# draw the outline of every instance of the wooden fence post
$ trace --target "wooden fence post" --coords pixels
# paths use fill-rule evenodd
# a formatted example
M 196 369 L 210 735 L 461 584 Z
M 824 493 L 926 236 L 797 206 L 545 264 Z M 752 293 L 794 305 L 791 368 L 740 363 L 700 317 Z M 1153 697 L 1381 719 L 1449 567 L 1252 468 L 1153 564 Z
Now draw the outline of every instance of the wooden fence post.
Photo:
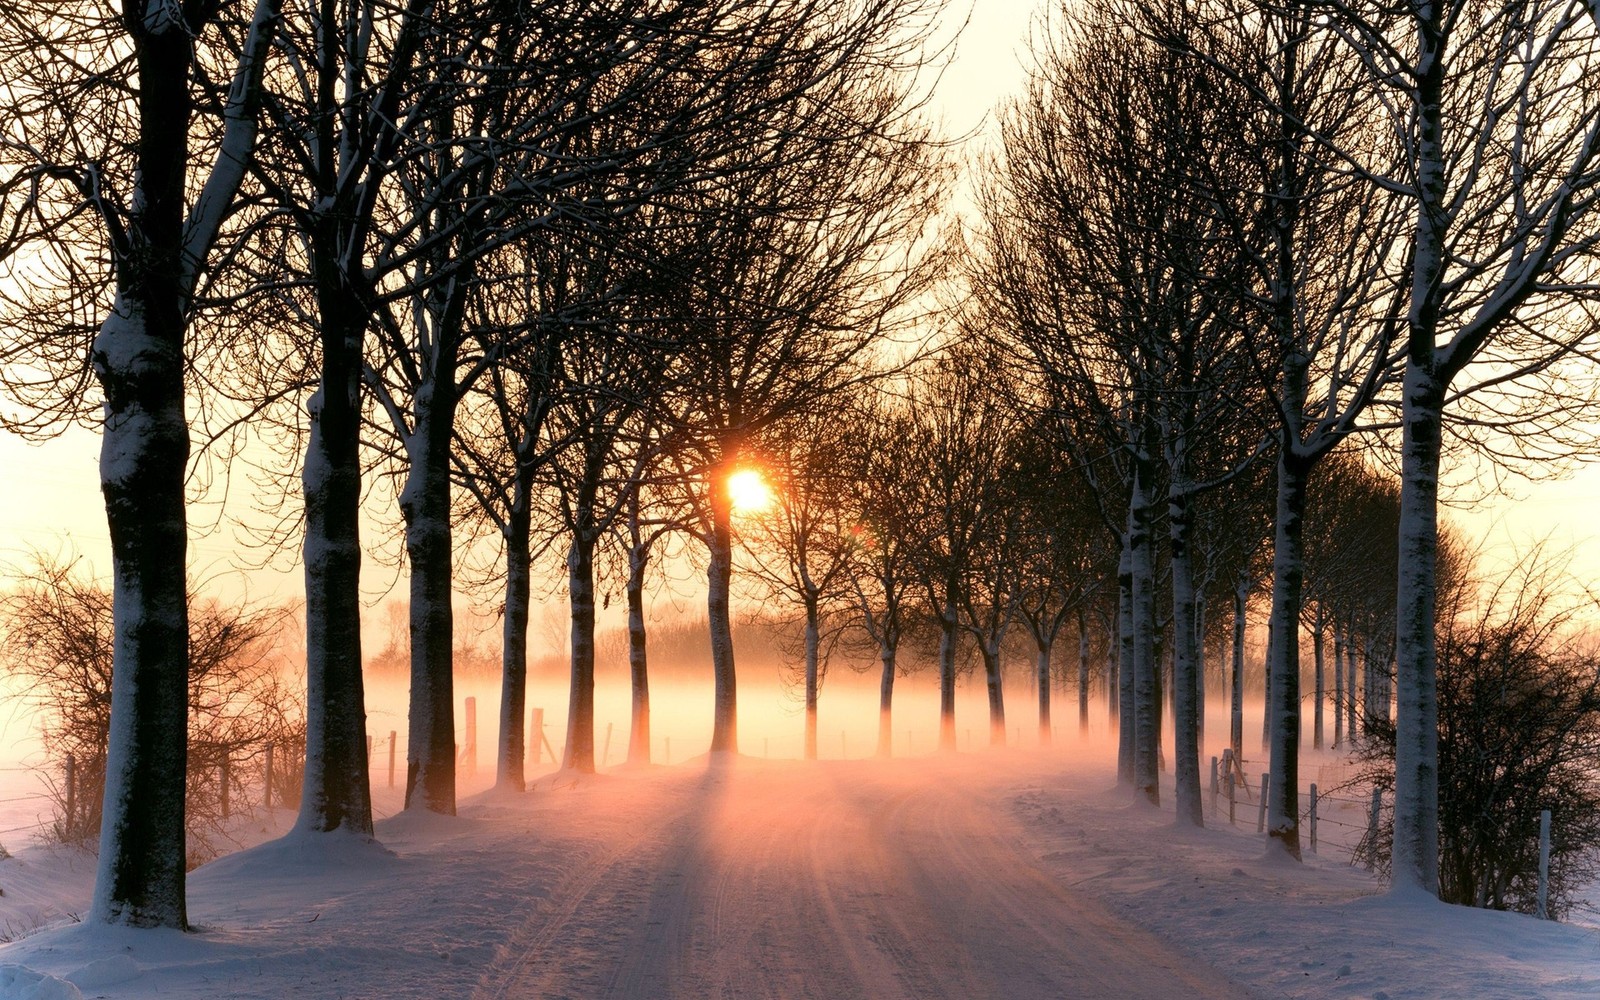
M 1258 814 L 1258 833 L 1264 833 L 1267 810 L 1267 801 L 1270 776 L 1269 772 L 1263 771 L 1260 780 L 1260 798 Z
M 1224 770 L 1223 778 L 1228 806 L 1228 818 L 1231 825 L 1236 824 L 1236 779 L 1232 748 L 1223 750 Z

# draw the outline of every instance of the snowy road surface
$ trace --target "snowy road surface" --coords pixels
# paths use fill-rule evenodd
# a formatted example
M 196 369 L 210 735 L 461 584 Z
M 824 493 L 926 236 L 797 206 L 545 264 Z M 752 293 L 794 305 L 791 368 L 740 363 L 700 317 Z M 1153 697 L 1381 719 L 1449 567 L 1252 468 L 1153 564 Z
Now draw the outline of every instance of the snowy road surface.
M 1020 833 L 1005 806 L 981 786 L 895 781 L 870 768 L 809 768 L 741 762 L 683 778 L 657 811 L 601 832 L 588 858 L 568 871 L 493 961 L 472 995 L 483 998 L 783 998 L 952 998 L 1012 1000 L 1039 998 L 1240 998 L 1247 992 L 1047 874 L 1020 846 Z

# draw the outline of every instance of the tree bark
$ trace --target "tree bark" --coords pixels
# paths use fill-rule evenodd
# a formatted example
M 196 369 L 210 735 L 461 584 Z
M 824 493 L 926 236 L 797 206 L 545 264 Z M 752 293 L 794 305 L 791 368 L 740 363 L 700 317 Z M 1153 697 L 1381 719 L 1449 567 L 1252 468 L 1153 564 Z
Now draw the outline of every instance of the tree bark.
M 452 545 L 449 453 L 455 405 L 446 379 L 438 379 L 417 389 L 413 403 L 414 425 L 408 449 L 410 468 L 399 502 L 406 526 L 406 545 L 410 569 L 409 635 L 411 647 L 410 706 L 408 732 L 408 771 L 404 807 L 454 816 L 456 809 L 456 746 L 453 709 L 453 670 Z
M 994 636 L 982 642 L 982 656 L 984 665 L 989 714 L 991 747 L 1004 747 L 1007 741 L 1001 670 L 1002 666 L 999 636 Z
M 1087 612 L 1080 607 L 1077 614 L 1078 636 L 1078 679 L 1079 729 L 1081 735 L 1087 734 L 1089 727 L 1090 644 L 1087 629 Z
M 713 730 L 710 751 L 714 754 L 734 754 L 738 752 L 737 723 L 737 684 L 731 628 L 731 609 L 730 598 L 732 558 L 731 498 L 727 481 L 732 470 L 731 463 L 725 463 L 718 471 L 710 491 L 710 504 L 712 520 L 708 566 L 708 618 L 714 680 L 714 707 Z
M 885 639 L 880 639 L 879 648 L 881 667 L 879 696 L 880 694 L 877 755 L 882 758 L 889 758 L 892 754 L 892 699 L 895 680 L 897 653 L 896 646 Z
M 945 605 L 940 618 L 940 643 L 938 655 L 940 686 L 940 751 L 952 752 L 957 749 L 955 718 L 955 661 L 958 624 L 954 594 L 947 592 Z
M 636 537 L 629 551 L 629 573 L 626 586 L 628 612 L 629 662 L 631 683 L 631 722 L 628 760 L 630 764 L 641 765 L 651 763 L 651 736 L 647 641 L 643 594 L 644 578 L 648 563 L 648 552 Z
M 1174 639 L 1173 677 L 1174 760 L 1176 812 L 1179 825 L 1204 826 L 1202 791 L 1200 777 L 1197 697 L 1196 606 L 1190 545 L 1192 502 L 1179 477 L 1174 476 L 1174 489 L 1169 492 L 1168 512 Z
M 1267 711 L 1269 718 L 1269 763 L 1270 775 L 1267 820 L 1268 842 L 1277 844 L 1293 858 L 1301 858 L 1298 818 L 1298 759 L 1300 740 L 1300 669 L 1298 637 L 1304 572 L 1303 529 L 1308 464 L 1283 446 L 1278 460 L 1273 594 Z
M 1036 656 L 1036 678 L 1038 686 L 1039 711 L 1038 724 L 1038 738 L 1041 746 L 1050 745 L 1052 737 L 1051 702 L 1051 666 L 1052 644 L 1046 639 L 1039 639 L 1037 643 Z
M 1149 472 L 1142 470 L 1137 475 L 1132 493 L 1130 546 L 1132 575 L 1133 682 L 1134 776 L 1135 796 L 1153 805 L 1160 805 L 1159 771 L 1160 712 L 1155 645 L 1155 580 L 1152 531 L 1153 511 L 1148 494 Z
M 806 760 L 816 760 L 818 755 L 817 719 L 819 683 L 819 615 L 816 600 L 814 596 L 805 601 L 805 612 L 806 618 L 804 630 L 805 711 L 804 754 Z
M 570 681 L 567 731 L 562 764 L 563 769 L 589 775 L 595 772 L 594 736 L 595 597 L 593 557 L 595 539 L 588 530 L 581 527 L 574 530 L 567 558 L 570 611 Z M 579 516 L 579 525 L 587 523 L 589 517 Z
M 531 519 L 528 506 L 528 489 L 524 477 L 518 475 L 512 507 L 504 535 L 506 547 L 506 572 L 503 632 L 501 693 L 496 788 L 520 792 L 526 789 L 526 747 L 527 633 L 530 615 L 531 589 Z
M 1396 662 L 1399 696 L 1396 729 L 1394 838 L 1391 857 L 1394 888 L 1438 894 L 1438 750 L 1436 656 L 1434 641 L 1437 544 L 1437 498 L 1443 389 L 1414 364 L 1406 374 L 1396 625 Z M 1373 667 L 1369 657 L 1366 669 L 1370 677 Z
M 1133 592 L 1132 513 L 1130 508 L 1129 529 L 1124 533 L 1118 571 L 1118 633 L 1117 637 L 1118 659 L 1117 679 L 1118 727 L 1118 783 L 1131 786 L 1135 783 L 1134 753 L 1136 730 L 1136 704 L 1134 692 L 1135 628 Z

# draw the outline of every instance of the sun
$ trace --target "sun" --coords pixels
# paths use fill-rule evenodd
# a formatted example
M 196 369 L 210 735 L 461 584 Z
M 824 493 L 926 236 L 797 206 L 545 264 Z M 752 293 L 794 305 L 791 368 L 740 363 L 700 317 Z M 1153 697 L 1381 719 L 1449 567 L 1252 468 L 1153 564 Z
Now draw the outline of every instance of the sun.
M 735 513 L 746 514 L 759 513 L 770 508 L 774 499 L 772 491 L 757 469 L 745 469 L 733 473 L 728 479 L 728 488 L 732 503 L 732 509 Z

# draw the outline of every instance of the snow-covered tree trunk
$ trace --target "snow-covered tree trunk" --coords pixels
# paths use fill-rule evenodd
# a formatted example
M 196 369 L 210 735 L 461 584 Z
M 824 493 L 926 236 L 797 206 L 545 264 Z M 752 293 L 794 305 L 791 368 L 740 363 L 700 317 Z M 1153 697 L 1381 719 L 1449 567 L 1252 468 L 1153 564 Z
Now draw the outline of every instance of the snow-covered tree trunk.
M 1392 856 L 1392 885 L 1396 891 L 1418 890 L 1438 895 L 1438 740 L 1435 630 L 1438 483 L 1444 389 L 1414 358 L 1405 376 L 1402 458 L 1401 509 L 1396 619 L 1396 664 L 1399 698 L 1395 730 L 1395 799 Z M 1437 258 L 1423 259 L 1419 245 L 1418 271 L 1439 266 Z M 1431 343 L 1417 348 L 1431 355 Z M 1374 666 L 1369 656 L 1366 669 L 1370 676 Z M 1424 176 L 1421 183 L 1442 179 Z
M 710 750 L 712 754 L 735 754 L 738 750 L 737 723 L 737 685 L 731 627 L 732 528 L 731 523 L 732 500 L 728 483 L 733 464 L 727 463 L 718 472 L 710 490 L 711 532 L 709 537 L 708 582 L 708 619 L 714 683 L 713 731 Z
M 940 687 L 940 735 L 939 746 L 942 751 L 954 751 L 957 747 L 955 717 L 956 644 L 958 635 L 957 607 L 952 585 L 947 589 L 946 600 L 939 619 L 940 641 L 938 653 L 938 663 Z
M 1133 786 L 1135 780 L 1136 701 L 1135 696 L 1135 625 L 1133 591 L 1132 514 L 1130 508 L 1129 529 L 1123 534 L 1118 573 L 1118 631 L 1116 644 L 1118 651 L 1117 686 L 1118 698 L 1118 783 Z
M 806 618 L 804 629 L 805 711 L 804 746 L 804 759 L 815 760 L 818 755 L 817 728 L 818 724 L 819 656 L 820 634 L 818 596 L 813 592 L 806 597 L 804 610 Z
M 188 709 L 188 635 L 184 482 L 190 442 L 184 411 L 183 319 L 178 297 L 157 292 L 164 276 L 140 275 L 144 287 L 122 290 L 95 340 L 92 364 L 105 396 L 100 473 L 112 548 L 114 628 L 111 719 L 93 921 L 185 929 L 185 804 Z M 158 89 L 176 85 L 187 108 L 186 72 Z M 181 190 L 160 192 L 162 198 L 181 198 Z M 183 144 L 181 134 L 166 140 Z
M 1174 646 L 1172 686 L 1176 815 L 1179 825 L 1204 826 L 1199 756 L 1196 631 L 1196 602 L 1191 551 L 1192 502 L 1181 476 L 1174 475 L 1173 488 L 1169 491 L 1168 512 Z
M 881 666 L 879 690 L 879 719 L 877 749 L 877 756 L 884 758 L 892 756 L 892 704 L 896 670 L 897 651 L 895 645 L 886 638 L 881 638 L 879 642 L 879 654 Z
M 343 828 L 370 836 L 372 829 L 360 636 L 361 606 L 359 516 L 361 496 L 361 473 L 359 457 L 361 347 L 367 319 L 357 296 L 346 284 L 334 256 L 338 245 L 335 219 L 321 219 L 314 234 L 321 329 L 322 366 L 318 386 L 308 403 L 308 439 L 302 474 L 305 514 L 304 562 L 306 595 L 307 702 L 306 756 L 297 831 L 326 832 Z
M 518 475 L 511 511 L 504 532 L 506 575 L 502 638 L 502 670 L 496 776 L 496 788 L 520 792 L 526 788 L 526 755 L 525 726 L 527 678 L 527 633 L 530 616 L 531 586 L 531 528 L 526 479 Z
M 451 489 L 449 457 L 455 407 L 451 389 L 441 379 L 418 387 L 413 403 L 413 432 L 408 444 L 409 471 L 399 501 L 406 527 L 406 547 L 410 570 L 409 636 L 411 645 L 410 702 L 408 733 L 408 767 L 405 807 L 454 816 L 456 808 L 456 746 L 453 709 L 453 648 Z
M 1269 730 L 1269 762 L 1270 776 L 1267 815 L 1267 838 L 1297 860 L 1301 855 L 1298 819 L 1298 761 L 1300 738 L 1300 695 L 1299 626 L 1304 573 L 1303 528 L 1308 464 L 1286 447 L 1281 448 L 1277 469 L 1277 498 L 1275 523 L 1273 601 L 1270 625 L 1267 710 Z
M 651 738 L 647 643 L 643 590 L 645 574 L 648 564 L 648 550 L 636 540 L 629 550 L 629 570 L 626 585 L 631 693 L 631 722 L 628 760 L 630 764 L 648 764 L 651 759 Z

